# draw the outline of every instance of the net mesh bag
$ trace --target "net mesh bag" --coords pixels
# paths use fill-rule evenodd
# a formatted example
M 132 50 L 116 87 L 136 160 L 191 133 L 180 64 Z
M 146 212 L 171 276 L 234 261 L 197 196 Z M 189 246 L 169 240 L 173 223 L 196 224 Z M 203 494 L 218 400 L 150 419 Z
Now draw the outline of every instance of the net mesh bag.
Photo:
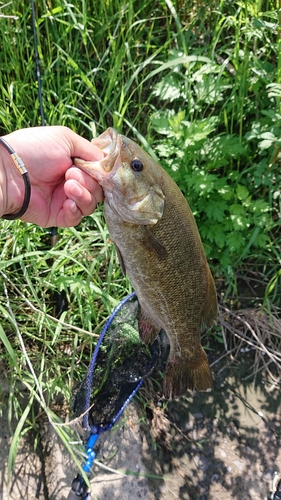
M 132 396 L 146 377 L 150 376 L 159 366 L 164 351 L 164 342 L 159 335 L 152 345 L 146 346 L 140 342 L 138 327 L 139 305 L 135 292 L 121 302 L 107 322 L 99 338 L 92 360 L 85 376 L 81 383 L 74 393 L 73 408 L 74 415 L 78 417 L 84 414 L 82 427 L 91 429 L 95 426 L 105 428 L 112 424 L 126 403 Z

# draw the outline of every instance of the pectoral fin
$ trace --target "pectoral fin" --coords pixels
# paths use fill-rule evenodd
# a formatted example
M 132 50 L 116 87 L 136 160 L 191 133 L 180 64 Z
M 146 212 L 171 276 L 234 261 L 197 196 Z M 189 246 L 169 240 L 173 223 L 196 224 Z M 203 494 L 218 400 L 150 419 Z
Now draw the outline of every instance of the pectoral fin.
M 144 236 L 142 240 L 143 245 L 149 250 L 153 250 L 158 256 L 160 258 L 164 258 L 167 254 L 166 248 L 165 247 L 157 238 L 151 229 L 145 226 L 146 227 L 143 227 Z
M 122 255 L 117 245 L 114 243 L 116 250 L 120 266 L 122 271 L 125 277 L 126 273 L 126 269 L 123 259 Z

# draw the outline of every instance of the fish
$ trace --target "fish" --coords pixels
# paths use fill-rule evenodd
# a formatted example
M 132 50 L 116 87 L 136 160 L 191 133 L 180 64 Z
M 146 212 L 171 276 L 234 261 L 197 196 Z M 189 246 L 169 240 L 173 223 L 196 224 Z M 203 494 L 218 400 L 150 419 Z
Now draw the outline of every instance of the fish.
M 173 399 L 185 395 L 189 389 L 203 391 L 211 390 L 213 386 L 213 379 L 206 354 L 201 344 L 201 333 L 203 328 L 210 327 L 217 321 L 217 298 L 215 284 L 207 260 L 195 220 L 187 201 L 178 186 L 166 171 L 146 152 L 134 141 L 120 134 L 114 128 L 109 128 L 92 142 L 104 152 L 104 159 L 97 161 L 85 161 L 79 158 L 74 159 L 74 164 L 89 174 L 99 182 L 104 192 L 104 212 L 110 238 L 115 245 L 122 270 L 129 278 L 136 292 L 140 306 L 139 321 L 140 340 L 145 344 L 152 344 L 160 331 L 164 330 L 169 340 L 170 348 L 164 379 L 163 391 L 165 396 Z

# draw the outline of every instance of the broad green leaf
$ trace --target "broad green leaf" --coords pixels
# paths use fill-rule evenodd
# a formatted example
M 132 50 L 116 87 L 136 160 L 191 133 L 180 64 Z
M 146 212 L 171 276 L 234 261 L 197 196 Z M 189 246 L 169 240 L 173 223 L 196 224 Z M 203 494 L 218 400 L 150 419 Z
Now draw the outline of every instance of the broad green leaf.
M 238 199 L 242 201 L 247 199 L 246 198 L 249 196 L 249 192 L 248 190 L 245 186 L 238 184 L 237 189 L 236 187 L 236 192 Z
M 229 208 L 230 212 L 232 215 L 233 216 L 240 216 L 245 214 L 245 209 L 241 204 L 235 203 L 236 204 L 231 204 Z
M 215 220 L 219 222 L 223 222 L 226 216 L 225 213 L 227 211 L 228 207 L 227 203 L 225 201 L 221 200 L 217 200 L 211 199 L 210 203 L 206 204 L 206 213 L 209 218 Z
M 180 85 L 172 75 L 169 75 L 163 79 L 158 83 L 156 85 L 153 91 L 153 94 L 163 100 L 167 100 L 171 102 L 176 99 L 180 97 L 181 93 L 181 90 Z
M 259 135 L 260 138 L 265 140 L 274 141 L 276 140 L 276 136 L 272 133 L 270 132 L 266 132 Z
M 270 140 L 265 140 L 261 141 L 258 145 L 258 147 L 262 150 L 270 148 L 272 145 L 272 141 Z
M 235 252 L 242 250 L 245 245 L 245 239 L 243 235 L 238 231 L 233 231 L 233 232 L 227 235 L 226 236 L 226 243 L 229 249 L 232 253 Z

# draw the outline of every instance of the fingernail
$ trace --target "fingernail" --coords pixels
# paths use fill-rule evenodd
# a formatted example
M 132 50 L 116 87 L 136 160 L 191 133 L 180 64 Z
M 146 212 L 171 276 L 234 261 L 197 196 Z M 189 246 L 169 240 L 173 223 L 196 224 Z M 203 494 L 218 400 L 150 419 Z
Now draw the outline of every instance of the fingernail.
M 72 187 L 72 190 L 71 191 L 73 196 L 77 198 L 81 197 L 81 196 L 83 192 L 82 188 L 76 181 Z
M 73 201 L 70 207 L 71 212 L 74 213 L 77 211 L 77 206 L 75 202 Z

